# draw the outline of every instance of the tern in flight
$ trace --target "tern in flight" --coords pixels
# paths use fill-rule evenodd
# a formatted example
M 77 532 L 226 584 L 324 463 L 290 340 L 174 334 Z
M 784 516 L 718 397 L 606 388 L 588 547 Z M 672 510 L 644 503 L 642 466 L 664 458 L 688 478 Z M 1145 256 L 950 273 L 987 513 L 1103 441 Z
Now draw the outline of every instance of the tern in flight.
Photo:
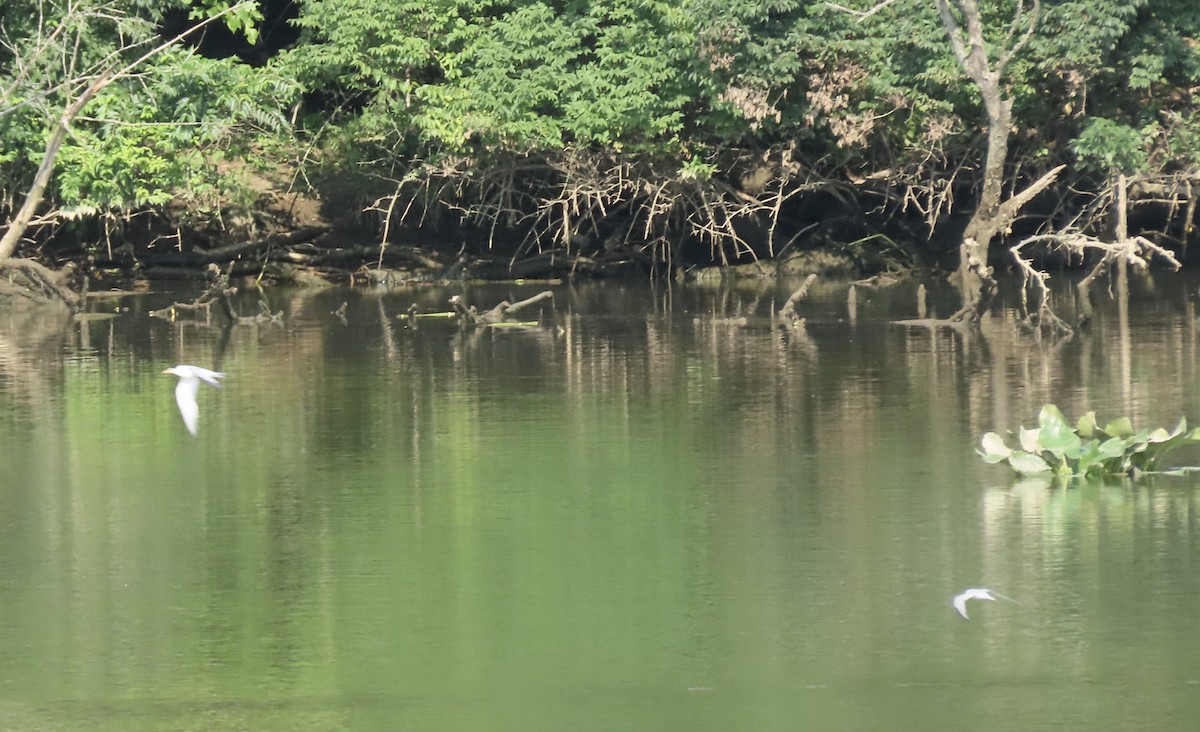
M 996 592 L 983 588 L 976 588 L 972 589 L 968 589 L 952 598 L 952 604 L 959 614 L 965 619 L 969 619 L 966 606 L 968 601 L 973 599 L 992 600 L 1003 599 L 1018 604 L 1019 602 L 1011 598 Z
M 219 380 L 226 374 L 191 365 L 177 365 L 161 372 L 177 376 L 179 380 L 175 390 L 176 401 L 184 423 L 188 430 L 193 436 L 197 435 L 199 415 L 199 408 L 197 402 L 197 396 L 201 379 L 214 387 L 221 387 Z

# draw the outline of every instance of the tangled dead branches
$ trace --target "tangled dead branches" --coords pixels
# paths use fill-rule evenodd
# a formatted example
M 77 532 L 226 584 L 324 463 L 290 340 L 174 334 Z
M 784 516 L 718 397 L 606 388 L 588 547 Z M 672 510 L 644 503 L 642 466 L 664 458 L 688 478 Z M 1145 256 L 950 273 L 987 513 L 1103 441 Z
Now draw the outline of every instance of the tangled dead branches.
M 780 230 L 780 213 L 785 202 L 802 192 L 837 188 L 799 160 L 792 148 L 781 148 L 731 161 L 694 160 L 680 164 L 678 160 L 631 156 L 619 157 L 579 148 L 552 154 L 501 158 L 486 166 L 465 159 L 411 169 L 392 183 L 392 192 L 376 200 L 371 208 L 383 218 L 384 235 L 399 222 L 421 225 L 451 212 L 461 222 L 488 231 L 487 248 L 494 248 L 501 233 L 516 233 L 521 241 L 513 258 L 557 248 L 578 252 L 633 252 L 652 255 L 656 261 L 669 262 L 677 255 L 681 240 L 707 246 L 710 258 L 725 265 L 734 259 L 775 255 L 789 246 L 791 233 Z M 752 169 L 754 185 L 716 174 L 718 170 Z
M 1141 236 L 1128 237 L 1120 241 L 1108 243 L 1077 231 L 1028 237 L 1010 248 L 1011 255 L 1023 278 L 1021 297 L 1024 324 L 1038 335 L 1048 335 L 1052 337 L 1069 336 L 1075 329 L 1055 313 L 1050 305 L 1049 273 L 1035 267 L 1024 251 L 1026 247 L 1041 246 L 1053 251 L 1061 251 L 1082 260 L 1090 254 L 1100 254 L 1089 273 L 1077 286 L 1083 311 L 1080 324 L 1090 319 L 1092 313 L 1090 286 L 1101 275 L 1115 266 L 1127 266 L 1144 271 L 1155 257 L 1165 260 L 1173 269 L 1179 269 L 1181 264 L 1173 253 Z

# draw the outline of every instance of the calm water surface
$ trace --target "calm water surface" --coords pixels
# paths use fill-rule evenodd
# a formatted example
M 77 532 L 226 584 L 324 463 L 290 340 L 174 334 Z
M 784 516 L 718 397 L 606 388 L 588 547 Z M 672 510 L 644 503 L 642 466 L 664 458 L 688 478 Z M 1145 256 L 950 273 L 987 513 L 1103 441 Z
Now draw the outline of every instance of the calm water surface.
M 224 328 L 147 317 L 175 297 L 168 292 L 95 302 L 96 311 L 129 308 L 115 319 L 71 323 L 52 313 L 3 314 L 0 331 L 0 727 L 33 730 L 831 730 L 1044 729 L 1191 729 L 1200 710 L 1200 510 L 1195 477 L 1052 488 L 983 464 L 973 451 L 982 432 L 1033 424 L 1042 402 L 1153 426 L 1200 418 L 1195 281 L 1179 276 L 1135 283 L 1127 307 L 1106 306 L 1087 334 L 1057 345 L 1017 335 L 1005 310 L 972 339 L 891 324 L 914 314 L 915 284 L 859 292 L 852 315 L 845 283 L 818 283 L 802 308 L 809 320 L 801 337 L 783 338 L 769 322 L 791 285 L 652 289 L 643 283 L 559 286 L 532 330 L 464 332 L 446 321 L 422 320 L 415 329 L 396 317 L 413 301 L 434 310 L 456 291 L 480 306 L 535 293 L 535 287 L 265 293 L 283 324 Z M 226 388 L 202 390 L 200 436 L 192 439 L 179 420 L 166 367 L 180 361 L 227 371 Z M 973 602 L 969 623 L 948 607 L 951 595 L 971 586 L 992 587 L 1022 604 Z M 330 314 L 345 300 L 347 324 Z M 719 319 L 746 315 L 743 327 Z

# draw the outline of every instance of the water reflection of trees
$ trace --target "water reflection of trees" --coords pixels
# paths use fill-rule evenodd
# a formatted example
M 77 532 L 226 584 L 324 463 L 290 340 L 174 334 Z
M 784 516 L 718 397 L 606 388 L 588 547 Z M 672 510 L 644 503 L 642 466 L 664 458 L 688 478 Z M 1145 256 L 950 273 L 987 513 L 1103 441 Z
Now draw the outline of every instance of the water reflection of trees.
M 1064 342 L 1039 341 L 1020 333 L 1017 310 L 998 310 L 976 334 L 894 327 L 888 324 L 916 301 L 915 286 L 890 292 L 860 291 L 850 318 L 847 285 L 821 283 L 804 306 L 809 321 L 797 336 L 783 337 L 769 317 L 791 288 L 766 282 L 709 289 L 665 288 L 656 292 L 622 285 L 566 288 L 543 314 L 541 327 L 518 333 L 426 326 L 412 332 L 395 318 L 410 295 L 361 297 L 351 301 L 351 326 L 341 326 L 329 315 L 345 297 L 342 293 L 287 299 L 283 304 L 290 322 L 309 322 L 310 328 L 244 329 L 230 340 L 230 331 L 184 323 L 152 323 L 148 338 L 140 338 L 129 319 L 76 326 L 75 364 L 93 359 L 133 376 L 136 359 L 203 361 L 227 350 L 257 386 L 311 393 L 315 403 L 299 433 L 323 432 L 312 449 L 367 443 L 380 418 L 418 428 L 438 392 L 456 391 L 475 401 L 504 399 L 504 393 L 562 388 L 582 409 L 600 397 L 620 403 L 626 413 L 686 404 L 697 422 L 719 422 L 729 451 L 765 456 L 783 449 L 816 450 L 818 440 L 842 450 L 872 450 L 889 415 L 903 410 L 926 438 L 970 441 L 987 430 L 1006 430 L 1032 421 L 1043 402 L 1056 402 L 1070 418 L 1093 408 L 1104 418 L 1128 415 L 1138 424 L 1172 423 L 1196 406 L 1190 385 L 1197 366 L 1196 330 L 1185 287 L 1150 280 L 1134 282 L 1134 304 L 1119 296 L 1113 307 L 1097 309 L 1091 328 Z M 50 381 L 64 336 L 61 323 L 14 323 L 0 341 L 0 364 L 15 394 L 29 404 L 51 402 L 60 388 Z M 321 390 L 307 390 L 318 372 L 355 352 L 358 341 L 374 329 L 386 367 L 365 378 L 380 379 L 377 388 L 335 380 Z M 409 406 L 406 415 L 380 403 L 381 394 Z M 443 302 L 447 291 L 422 293 L 426 302 Z M 339 422 L 339 430 L 322 430 L 319 422 Z M 366 420 L 345 418 L 365 412 L 376 415 Z M 44 334 L 40 345 L 30 343 L 31 334 Z
M 64 309 L 44 307 L 7 312 L 0 326 L 0 377 L 5 397 L 10 401 L 10 408 L 26 410 L 26 414 L 52 411 L 51 406 L 59 401 L 62 379 L 62 352 L 71 342 L 72 315 Z
M 924 571 L 951 588 L 963 554 L 948 506 L 973 505 L 986 484 L 980 540 L 997 577 L 1017 576 L 1023 566 L 1002 556 L 1014 532 L 1050 566 L 1107 538 L 1139 537 L 1166 552 L 1184 541 L 1198 506 L 1188 491 L 1115 487 L 1067 491 L 1007 487 L 1008 477 L 977 464 L 971 451 L 982 432 L 1031 423 L 1043 402 L 1058 403 L 1070 417 L 1090 409 L 1153 426 L 1195 414 L 1196 333 L 1187 289 L 1138 282 L 1127 306 L 1097 309 L 1091 329 L 1066 342 L 1042 343 L 1017 332 L 1015 312 L 1001 310 L 973 335 L 895 327 L 915 301 L 915 288 L 858 292 L 851 321 L 846 284 L 822 283 L 805 304 L 804 338 L 783 338 L 769 317 L 791 288 L 762 282 L 743 288 L 563 287 L 538 328 L 510 333 L 429 323 L 412 330 L 395 318 L 413 299 L 442 304 L 448 291 L 315 294 L 284 301 L 286 326 L 227 330 L 131 317 L 64 328 L 60 321 L 11 319 L 0 331 L 0 368 L 7 398 L 20 409 L 12 424 L 31 425 L 41 451 L 25 460 L 57 477 L 26 511 L 40 529 L 26 537 L 43 560 L 78 582 L 41 590 L 35 599 L 66 610 L 53 622 L 62 637 L 77 638 L 97 629 L 80 618 L 100 607 L 110 622 L 142 617 L 176 597 L 168 585 L 130 600 L 116 590 L 127 577 L 188 577 L 208 629 L 229 641 L 198 646 L 214 662 L 237 660 L 237 632 L 260 637 L 274 663 L 300 666 L 334 658 L 350 639 L 337 620 L 353 609 L 336 591 L 344 575 L 383 573 L 371 558 L 410 553 L 447 564 L 447 577 L 431 593 L 449 603 L 481 602 L 461 586 L 496 569 L 494 536 L 474 530 L 489 521 L 498 477 L 529 480 L 528 464 L 564 479 L 559 502 L 521 502 L 546 546 L 570 546 L 570 558 L 594 560 L 593 551 L 570 543 L 584 535 L 611 566 L 636 573 L 663 594 L 703 596 L 717 579 L 756 577 L 779 594 L 747 606 L 705 605 L 711 621 L 778 629 L 793 621 L 791 585 L 811 578 L 797 560 L 826 550 L 833 539 L 862 551 L 823 557 L 818 564 L 838 580 L 814 590 L 820 602 L 863 617 L 875 611 L 858 600 L 874 592 L 912 597 L 906 580 Z M 217 358 L 238 377 L 205 414 L 205 437 L 179 465 L 155 465 L 128 447 L 161 453 L 178 429 L 167 383 L 156 380 L 161 364 Z M 609 535 L 576 515 L 555 512 L 567 501 L 591 501 L 627 522 Z M 612 510 L 615 505 L 635 507 L 662 519 L 652 545 L 622 529 L 637 526 L 637 512 Z M 681 563 L 683 577 L 659 577 L 637 554 L 648 547 Z M 921 501 L 927 523 L 919 533 L 886 521 L 911 501 Z M 767 658 L 773 648 L 766 633 L 732 652 Z M 473 605 L 458 618 L 483 639 L 488 620 Z M 586 594 L 565 562 L 552 573 L 582 599 Z M 660 470 L 670 489 L 653 495 L 641 470 Z M 878 639 L 847 640 L 844 647 L 865 660 Z M 166 486 L 152 486 L 124 477 L 149 470 Z M 639 452 L 639 440 L 666 454 L 652 462 Z M 178 511 L 174 525 L 159 525 L 163 504 Z M 122 572 L 87 573 L 95 557 Z M 165 625 L 139 629 L 152 640 L 173 632 Z M 90 641 L 93 656 L 112 653 L 107 641 Z M 204 490 L 170 492 L 193 477 Z M 244 608 L 239 628 L 229 628 L 231 608 Z M 348 301 L 346 326 L 329 314 Z M 318 646 L 295 647 L 303 634 L 322 639 Z M 796 536 L 796 525 L 821 530 L 813 536 Z M 430 599 L 408 611 L 435 608 Z M 361 565 L 336 565 L 350 555 Z

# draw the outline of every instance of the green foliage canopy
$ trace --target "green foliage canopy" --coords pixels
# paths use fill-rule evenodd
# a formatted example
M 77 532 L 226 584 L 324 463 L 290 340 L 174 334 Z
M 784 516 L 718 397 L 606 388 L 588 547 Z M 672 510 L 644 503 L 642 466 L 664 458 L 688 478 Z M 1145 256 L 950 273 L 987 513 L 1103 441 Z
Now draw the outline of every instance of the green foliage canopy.
M 314 92 L 339 95 L 361 127 L 362 139 L 384 140 L 411 155 L 438 150 L 475 155 L 492 149 L 552 150 L 575 145 L 641 150 L 654 145 L 770 145 L 798 139 L 817 152 L 839 151 L 877 162 L 899 150 L 923 156 L 931 146 L 968 148 L 982 128 L 977 96 L 952 57 L 932 0 L 899 0 L 862 19 L 838 4 L 780 0 L 751 4 L 719 0 L 686 0 L 680 4 L 635 0 L 606 3 L 509 0 L 386 0 L 356 7 L 331 0 L 302 0 L 299 22 L 308 34 L 287 56 L 286 66 Z M 1162 128 L 1192 126 L 1178 111 L 1193 108 L 1179 92 L 1200 82 L 1200 6 L 1185 0 L 1046 0 L 1035 39 L 1010 68 L 1009 90 L 1017 101 L 1015 120 L 1022 130 L 1039 130 L 1049 154 L 1068 158 L 1075 150 L 1068 145 L 1096 116 L 1138 131 L 1155 122 Z M 1164 157 L 1167 132 L 1143 137 L 1139 154 L 1128 153 L 1129 138 L 1104 135 L 1094 129 L 1078 150 L 1085 159 L 1136 164 Z M 982 0 L 994 54 L 1002 48 L 1015 5 L 1013 0 Z M 846 2 L 861 14 L 875 3 Z
M 603 3 L 494 2 L 490 0 L 440 0 L 431 3 L 408 0 L 354 7 L 334 0 L 308 0 L 298 22 L 309 32 L 303 43 L 285 55 L 284 64 L 316 91 L 333 92 L 355 115 L 359 129 L 393 146 L 408 142 L 408 155 L 439 149 L 454 154 L 477 154 L 492 150 L 551 150 L 574 144 L 610 146 L 669 141 L 681 131 L 690 92 L 684 74 L 695 32 L 683 10 L 675 4 L 634 0 Z
M 180 45 L 152 57 L 132 73 L 103 88 L 70 124 L 71 133 L 61 150 L 48 198 L 50 205 L 68 218 L 145 210 L 179 199 L 192 206 L 216 212 L 231 188 L 228 170 L 221 163 L 231 151 L 242 159 L 259 133 L 285 131 L 288 125 L 283 109 L 295 100 L 300 87 L 289 79 L 228 60 L 207 59 Z M 4 28 L 11 62 L 0 74 L 0 158 L 0 199 L 11 201 L 21 198 L 42 158 L 45 141 L 52 128 L 87 85 L 132 63 L 163 42 L 157 27 L 165 12 L 179 5 L 171 0 L 143 0 L 132 5 L 106 0 L 85 0 L 71 3 L 31 2 L 32 15 L 7 15 Z M 234 12 L 228 16 L 249 23 L 254 13 Z
M 220 207 L 229 161 L 247 158 L 251 150 L 288 144 L 293 110 L 328 165 L 344 169 L 390 171 L 421 161 L 464 160 L 482 170 L 520 156 L 590 153 L 615 161 L 652 158 L 679 180 L 736 182 L 736 163 L 785 148 L 829 178 L 952 181 L 977 158 L 984 125 L 978 94 L 953 58 L 933 0 L 896 0 L 879 8 L 875 0 L 734 2 L 729 0 L 385 0 L 357 4 L 332 0 L 297 0 L 299 41 L 259 68 L 178 51 L 154 58 L 137 77 L 111 87 L 92 103 L 74 128 L 51 197 L 65 211 L 127 211 L 156 206 L 181 195 L 194 205 Z M 1006 70 L 1005 90 L 1014 101 L 1014 166 L 1026 170 L 1066 162 L 1099 179 L 1119 172 L 1156 174 L 1200 165 L 1200 121 L 1194 91 L 1200 84 L 1200 4 L 1190 0 L 1043 0 L 1037 33 Z M 68 5 L 56 0 L 15 0 L 4 9 L 5 43 L 0 48 L 0 199 L 12 201 L 28 184 L 50 125 L 91 71 L 134 57 L 161 40 L 157 23 L 183 0 L 86 0 Z M 979 0 L 992 58 L 1003 51 L 1017 0 Z M 251 9 L 232 16 L 231 27 L 253 37 L 259 14 Z M 229 6 L 225 0 L 203 0 L 193 10 L 208 14 Z

